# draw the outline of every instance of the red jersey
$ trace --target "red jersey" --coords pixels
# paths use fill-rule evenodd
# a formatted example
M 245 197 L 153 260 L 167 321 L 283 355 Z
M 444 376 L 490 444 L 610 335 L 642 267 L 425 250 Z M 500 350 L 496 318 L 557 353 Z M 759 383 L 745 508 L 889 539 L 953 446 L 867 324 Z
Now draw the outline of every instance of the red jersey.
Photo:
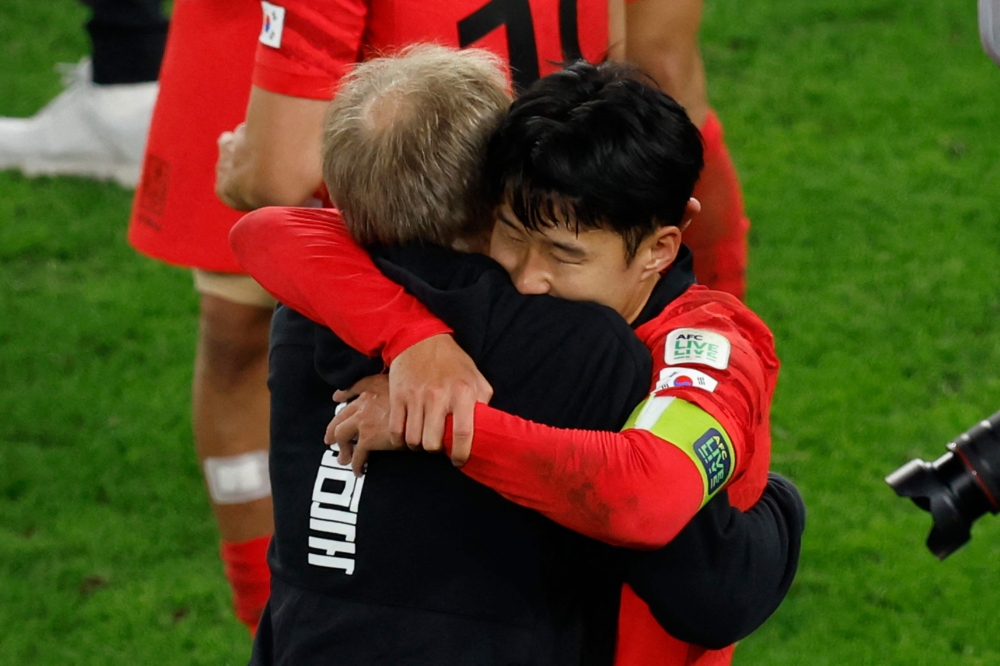
M 561 62 L 584 57 L 595 63 L 606 55 L 608 36 L 608 12 L 606 0 L 577 0 L 573 2 L 546 0 L 278 0 L 265 4 L 265 20 L 271 19 L 271 27 L 265 26 L 257 51 L 253 83 L 272 92 L 315 99 L 331 99 L 337 82 L 355 62 L 395 51 L 410 44 L 430 42 L 452 47 L 475 47 L 490 50 L 510 64 L 514 80 L 523 86 L 559 68 Z
M 159 79 L 160 87 L 152 118 L 140 183 L 134 199 L 127 239 L 138 251 L 165 262 L 216 271 L 241 272 L 228 246 L 228 231 L 243 214 L 224 205 L 214 194 L 215 166 L 218 157 L 217 140 L 222 132 L 232 130 L 245 116 L 260 18 L 260 4 L 252 0 L 188 0 L 175 3 Z
M 653 390 L 620 433 L 562 430 L 525 421 L 482 404 L 477 406 L 472 454 L 462 471 L 519 504 L 531 508 L 576 531 L 612 544 L 655 549 L 670 541 L 712 495 L 726 486 L 734 505 L 745 510 L 757 500 L 766 484 L 770 450 L 769 409 L 779 366 L 767 326 L 735 298 L 694 285 L 635 330 L 654 356 Z M 324 323 L 351 345 L 370 355 L 381 353 L 387 362 L 415 341 L 449 330 L 417 301 L 376 269 L 367 254 L 352 242 L 336 212 L 301 209 L 266 209 L 249 214 L 232 232 L 233 248 L 246 269 L 275 297 L 314 320 Z M 659 626 L 646 605 L 626 586 L 623 591 L 616 665 L 729 664 L 732 648 L 712 652 L 674 639 Z
M 358 61 L 392 52 L 410 44 L 432 42 L 446 46 L 486 48 L 510 63 L 514 81 L 521 86 L 557 69 L 562 62 L 583 56 L 596 63 L 606 55 L 608 36 L 607 0 L 280 0 L 258 3 L 251 0 L 188 0 L 176 6 L 160 81 L 160 94 L 151 127 L 142 179 L 136 193 L 128 240 L 141 252 L 170 263 L 223 272 L 243 272 L 228 245 L 228 233 L 241 214 L 224 206 L 214 193 L 217 136 L 243 121 L 251 83 L 274 93 L 322 100 L 331 99 L 341 77 Z

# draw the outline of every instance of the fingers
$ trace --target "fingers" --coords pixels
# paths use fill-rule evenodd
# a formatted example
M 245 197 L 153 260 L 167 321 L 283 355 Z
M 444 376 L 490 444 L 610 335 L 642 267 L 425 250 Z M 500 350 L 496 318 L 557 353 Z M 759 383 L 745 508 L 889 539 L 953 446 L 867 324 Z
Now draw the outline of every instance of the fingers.
M 425 451 L 432 452 L 437 452 L 441 450 L 445 429 L 445 422 L 450 410 L 448 405 L 439 400 L 435 400 L 426 405 L 424 415 L 422 437 L 422 445 Z
M 453 413 L 453 439 L 451 459 L 455 466 L 460 467 L 465 464 L 471 454 L 474 431 L 474 417 L 476 401 L 474 396 L 470 395 L 463 398 L 456 403 Z
M 351 462 L 352 468 L 355 476 L 360 478 L 364 473 L 369 451 L 369 447 L 360 445 L 355 448 Z
M 475 388 L 476 393 L 475 400 L 481 402 L 488 404 L 492 397 L 493 393 L 492 387 L 486 379 L 479 373 L 476 383 Z
M 362 380 L 346 391 L 338 392 L 338 398 L 356 391 L 360 392 L 357 398 L 351 402 L 337 407 L 337 414 L 326 430 L 324 441 L 328 444 L 337 443 L 340 447 L 338 454 L 338 462 L 342 465 L 350 464 L 356 475 L 362 476 L 370 451 L 378 450 L 387 451 L 402 448 L 393 444 L 388 434 L 388 379 L 382 375 Z
M 445 421 L 448 415 L 461 408 L 465 413 L 459 420 L 463 428 L 471 426 L 471 412 L 476 401 L 489 402 L 494 391 L 472 360 L 450 335 L 433 336 L 415 344 L 398 355 L 390 364 L 390 432 L 392 437 L 403 439 L 409 448 L 417 448 L 421 443 L 426 451 L 439 451 L 442 447 Z M 459 461 L 471 448 L 471 433 L 463 433 L 460 439 Z
M 414 450 L 419 448 L 422 440 L 424 424 L 424 397 L 418 386 L 416 391 L 413 386 L 405 385 L 399 386 L 394 376 L 390 373 L 389 382 L 389 436 L 393 443 L 398 446 L 405 445 Z
M 337 390 L 333 395 L 333 399 L 335 402 L 342 403 L 348 402 L 360 395 L 360 392 L 355 392 L 353 386 L 351 389 L 341 390 Z
M 355 414 L 360 406 L 355 401 L 338 408 L 336 415 L 327 427 L 324 437 L 324 443 L 331 445 L 338 442 L 336 435 L 336 429 Z
M 339 465 L 345 466 L 351 463 L 355 452 L 355 447 L 353 443 L 339 444 L 338 461 Z
M 338 424 L 337 417 L 335 417 L 327 426 L 324 435 L 324 443 L 329 446 L 333 445 L 335 442 L 335 429 Z
M 424 409 L 422 404 L 418 404 L 415 409 L 407 409 L 404 436 L 405 444 L 412 450 L 416 450 L 420 448 L 423 433 L 424 415 Z
M 400 392 L 390 392 L 390 401 L 389 432 L 390 438 L 394 445 L 401 448 L 404 444 L 404 436 L 407 410 L 405 401 Z
M 359 436 L 360 426 L 358 418 L 350 418 L 337 425 L 334 429 L 334 442 L 340 447 L 342 454 L 347 447 L 353 448 Z
M 324 443 L 329 446 L 335 443 L 335 429 L 338 422 L 339 413 L 332 421 L 328 424 L 324 434 Z
M 355 452 L 355 442 L 358 436 L 359 426 L 358 422 L 357 409 L 352 402 L 339 412 L 327 427 L 324 442 L 329 445 L 339 445 L 338 458 L 339 465 L 345 466 L 351 463 Z
M 335 417 L 327 427 L 323 441 L 328 445 L 339 444 L 338 462 L 343 465 L 350 461 L 354 446 L 359 434 L 361 414 L 361 404 L 356 401 L 346 405 L 339 409 Z

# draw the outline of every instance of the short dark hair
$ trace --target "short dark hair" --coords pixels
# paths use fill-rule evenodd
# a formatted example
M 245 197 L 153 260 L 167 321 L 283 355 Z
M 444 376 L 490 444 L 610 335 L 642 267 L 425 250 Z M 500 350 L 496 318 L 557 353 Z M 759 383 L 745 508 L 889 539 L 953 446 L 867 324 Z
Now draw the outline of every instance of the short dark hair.
M 643 239 L 660 227 L 681 224 L 686 205 L 704 164 L 701 135 L 678 102 L 655 87 L 653 80 L 633 66 L 611 61 L 596 65 L 580 61 L 533 83 L 513 104 L 508 115 L 491 138 L 487 155 L 487 185 L 493 205 L 506 203 L 529 230 L 563 224 L 581 228 L 606 228 L 622 235 L 630 262 Z

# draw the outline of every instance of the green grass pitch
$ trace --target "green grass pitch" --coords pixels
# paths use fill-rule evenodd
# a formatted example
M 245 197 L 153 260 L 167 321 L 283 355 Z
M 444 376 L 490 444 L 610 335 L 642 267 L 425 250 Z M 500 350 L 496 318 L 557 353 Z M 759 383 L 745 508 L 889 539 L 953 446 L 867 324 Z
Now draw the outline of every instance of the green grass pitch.
M 972 543 L 941 564 L 923 546 L 930 519 L 890 491 L 881 478 L 911 457 L 936 458 L 946 441 L 1000 406 L 1000 71 L 979 48 L 974 2 L 869 0 L 707 0 L 703 37 L 710 89 L 741 174 L 753 228 L 749 302 L 774 329 L 784 367 L 773 409 L 774 467 L 800 486 L 811 510 L 800 572 L 789 597 L 772 620 L 737 649 L 736 665 L 995 665 L 1000 661 L 1000 520 L 987 516 L 975 527 Z M 137 256 L 123 239 L 131 194 L 112 185 L 69 179 L 30 180 L 5 172 L 0 175 L 0 627 L 0 664 L 243 664 L 250 651 L 246 632 L 233 618 L 216 551 L 218 541 L 192 450 L 188 408 L 197 303 L 187 273 Z M 0 5 L 0 115 L 30 115 L 60 90 L 51 65 L 86 54 L 83 5 L 68 0 L 7 0 Z

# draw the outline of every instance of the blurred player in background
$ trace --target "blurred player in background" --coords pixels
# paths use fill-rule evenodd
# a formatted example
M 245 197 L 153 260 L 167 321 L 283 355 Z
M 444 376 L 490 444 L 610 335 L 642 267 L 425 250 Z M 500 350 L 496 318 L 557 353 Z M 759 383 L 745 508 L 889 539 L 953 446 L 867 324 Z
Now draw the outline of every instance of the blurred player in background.
M 160 79 L 161 90 L 154 113 L 140 184 L 133 203 L 128 240 L 140 251 L 161 261 L 193 268 L 196 285 L 202 300 L 193 384 L 193 425 L 195 442 L 222 540 L 221 554 L 232 590 L 237 617 L 253 631 L 269 592 L 269 575 L 264 558 L 273 523 L 266 453 L 268 437 L 267 334 L 273 302 L 249 277 L 238 275 L 239 267 L 228 252 L 223 252 L 228 227 L 241 215 L 221 203 L 213 194 L 215 141 L 219 134 L 242 120 L 246 108 L 260 22 L 260 5 L 252 0 L 185 0 L 175 4 Z
M 67 175 L 113 180 L 126 187 L 136 187 L 157 89 L 157 78 L 164 51 L 168 22 L 161 10 L 161 0 L 83 0 L 93 10 L 86 27 L 91 43 L 91 57 L 83 59 L 75 66 L 60 66 L 67 88 L 31 118 L 0 118 L 0 169 L 17 169 L 28 175 Z
M 683 236 L 695 255 L 695 272 L 701 284 L 744 297 L 748 230 L 738 178 L 723 140 L 721 125 L 708 104 L 704 70 L 696 39 L 702 12 L 702 0 L 640 0 L 636 2 L 610 1 L 607 6 L 606 41 L 593 43 L 606 30 L 601 9 L 563 0 L 558 7 L 518 0 L 454 3 L 451 15 L 407 16 L 406 4 L 393 5 L 400 16 L 392 28 L 403 31 L 395 40 L 388 34 L 380 4 L 354 1 L 354 22 L 343 22 L 318 32 L 320 13 L 310 15 L 295 9 L 267 5 L 263 42 L 273 48 L 259 47 L 255 84 L 245 123 L 220 137 L 216 188 L 220 198 L 234 208 L 248 210 L 267 205 L 290 205 L 303 201 L 321 186 L 319 162 L 319 128 L 330 81 L 340 78 L 346 58 L 359 50 L 370 53 L 372 47 L 390 49 L 409 38 L 461 46 L 474 45 L 497 50 L 510 59 L 513 81 L 522 88 L 562 57 L 564 61 L 580 54 L 592 60 L 606 42 L 608 57 L 627 58 L 652 75 L 664 90 L 680 101 L 701 129 L 705 148 L 705 167 L 694 194 L 702 203 L 702 210 Z M 267 79 L 290 69 L 289 59 L 310 65 L 299 80 L 268 88 Z M 331 43 L 344 49 L 321 53 L 314 38 L 320 33 L 341 38 Z M 317 20 L 301 35 L 286 29 L 286 23 L 299 30 L 309 16 Z M 558 34 L 547 38 L 544 29 L 552 30 L 558 17 Z M 327 5 L 344 8 L 349 3 L 337 2 Z
M 683 237 L 695 255 L 695 272 L 700 284 L 744 298 L 746 286 L 748 220 L 745 215 L 739 180 L 724 141 L 722 125 L 709 104 L 705 72 L 697 41 L 704 0 L 612 0 L 608 3 L 610 56 L 627 58 L 652 76 L 663 90 L 679 101 L 702 132 L 706 165 L 693 196 L 702 202 L 702 210 Z M 221 198 L 234 208 L 248 210 L 266 205 L 286 205 L 302 201 L 320 186 L 318 129 L 322 103 L 315 108 L 304 98 L 327 98 L 331 82 L 340 77 L 335 53 L 322 54 L 315 43 L 306 46 L 297 35 L 281 46 L 281 35 L 273 36 L 270 62 L 277 67 L 289 53 L 314 66 L 300 87 L 270 87 L 255 75 L 255 85 L 273 92 L 289 91 L 277 98 L 255 88 L 245 125 L 221 137 L 217 189 Z M 475 1 L 455 4 L 452 17 L 435 14 L 406 18 L 414 41 L 434 40 L 444 44 L 466 46 L 471 44 L 503 52 L 505 46 L 498 27 L 505 26 L 514 81 L 522 87 L 550 69 L 551 63 L 594 54 L 591 30 L 602 31 L 600 14 L 583 2 L 559 2 L 558 17 L 562 51 L 546 47 L 544 32 L 532 39 L 556 18 L 556 8 L 544 9 L 547 3 L 522 0 Z M 348 2 L 311 3 L 316 16 L 338 17 L 337 9 L 352 4 L 359 22 L 367 8 L 372 25 L 369 47 L 385 48 L 399 43 L 384 43 L 384 30 L 377 29 L 379 2 Z M 349 54 L 365 41 L 346 24 L 339 33 Z M 454 21 L 461 16 L 458 43 L 454 42 Z M 394 5 L 403 19 L 408 11 L 403 2 Z M 427 21 L 436 25 L 432 32 L 421 34 Z M 294 3 L 287 3 L 289 21 L 294 15 Z M 275 9 L 276 23 L 286 14 Z

